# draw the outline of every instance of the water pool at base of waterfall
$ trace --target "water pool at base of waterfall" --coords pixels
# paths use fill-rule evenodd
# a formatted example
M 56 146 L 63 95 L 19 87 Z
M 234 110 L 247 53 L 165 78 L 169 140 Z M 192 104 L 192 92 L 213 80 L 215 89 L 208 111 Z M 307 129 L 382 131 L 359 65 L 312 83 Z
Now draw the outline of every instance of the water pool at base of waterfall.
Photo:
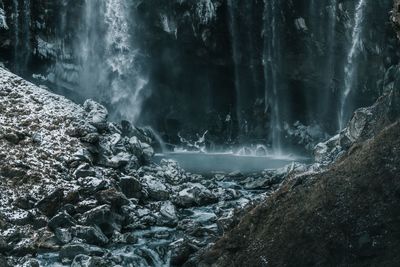
M 154 160 L 157 162 L 164 158 L 169 158 L 177 161 L 182 168 L 190 172 L 197 173 L 227 172 L 225 173 L 234 172 L 249 173 L 256 172 L 260 172 L 267 169 L 278 169 L 294 162 L 306 162 L 310 160 L 308 158 L 290 155 L 274 155 L 274 154 L 262 156 L 248 155 L 239 155 L 231 153 L 213 153 L 191 152 L 168 152 L 163 154 L 156 154 Z

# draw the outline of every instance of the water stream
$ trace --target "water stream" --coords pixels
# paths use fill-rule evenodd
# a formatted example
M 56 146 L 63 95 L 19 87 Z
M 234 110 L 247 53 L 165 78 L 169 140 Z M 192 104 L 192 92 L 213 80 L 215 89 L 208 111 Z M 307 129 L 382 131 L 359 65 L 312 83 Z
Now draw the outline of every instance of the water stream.
M 352 111 L 351 104 L 349 98 L 352 92 L 355 90 L 356 86 L 357 69 L 358 63 L 357 58 L 359 54 L 360 50 L 362 50 L 363 42 L 362 38 L 363 38 L 364 25 L 363 23 L 365 18 L 364 14 L 367 4 L 367 0 L 359 0 L 356 9 L 354 20 L 354 24 L 352 32 L 352 41 L 347 58 L 345 69 L 344 89 L 341 96 L 339 114 L 339 130 L 343 129 L 349 118 Z

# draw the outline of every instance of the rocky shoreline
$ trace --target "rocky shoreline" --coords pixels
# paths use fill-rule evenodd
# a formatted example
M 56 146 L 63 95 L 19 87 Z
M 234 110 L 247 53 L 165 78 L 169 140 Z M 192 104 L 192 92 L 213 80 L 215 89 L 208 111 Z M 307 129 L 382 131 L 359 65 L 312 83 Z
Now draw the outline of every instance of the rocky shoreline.
M 137 128 L 124 121 L 118 124 L 107 121 L 107 110 L 101 105 L 91 100 L 86 101 L 83 106 L 77 105 L 63 97 L 53 94 L 22 79 L 4 69 L 0 69 L 0 105 L 1 109 L 0 124 L 0 188 L 1 192 L 0 217 L 0 266 L 178 266 L 184 264 L 190 256 L 210 243 L 214 242 L 237 222 L 246 209 L 261 201 L 278 187 L 286 177 L 294 173 L 304 171 L 305 165 L 295 164 L 278 170 L 246 175 L 240 173 L 199 175 L 185 172 L 173 161 L 165 159 L 159 165 L 152 162 L 154 139 L 150 130 Z

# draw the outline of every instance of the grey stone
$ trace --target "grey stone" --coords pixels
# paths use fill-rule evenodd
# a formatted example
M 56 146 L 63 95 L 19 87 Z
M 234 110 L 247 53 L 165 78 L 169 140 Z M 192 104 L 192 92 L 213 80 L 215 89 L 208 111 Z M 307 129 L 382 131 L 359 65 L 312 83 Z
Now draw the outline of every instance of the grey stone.
M 107 244 L 109 241 L 107 237 L 104 234 L 99 227 L 95 226 L 76 226 L 71 229 L 72 232 L 74 236 L 85 241 L 86 243 L 96 245 L 102 246 Z
M 63 228 L 70 227 L 76 225 L 76 222 L 67 212 L 63 211 L 54 216 L 48 223 L 49 228 L 53 230 L 53 231 L 58 228 Z
M 141 195 L 142 186 L 141 184 L 136 178 L 128 176 L 127 176 L 120 178 L 120 180 L 119 185 L 123 193 L 129 198 L 140 198 L 142 194 Z

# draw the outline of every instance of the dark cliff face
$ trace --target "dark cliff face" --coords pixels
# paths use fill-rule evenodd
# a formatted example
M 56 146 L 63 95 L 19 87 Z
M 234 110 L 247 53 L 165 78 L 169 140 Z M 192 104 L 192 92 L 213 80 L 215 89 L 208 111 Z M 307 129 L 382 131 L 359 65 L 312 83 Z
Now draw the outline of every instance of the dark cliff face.
M 338 129 L 337 117 L 340 99 L 344 86 L 346 61 L 352 44 L 352 34 L 357 1 L 338 1 L 325 2 L 308 0 L 296 1 L 237 1 L 231 0 L 175 1 L 148 0 L 131 2 L 130 8 L 133 15 L 130 35 L 140 55 L 139 59 L 140 71 L 147 83 L 141 94 L 140 123 L 150 124 L 163 134 L 168 141 L 176 142 L 178 132 L 199 133 L 208 129 L 210 138 L 216 143 L 223 143 L 227 140 L 246 142 L 272 142 L 271 127 L 278 129 L 277 135 L 285 137 L 282 131 L 285 121 L 290 125 L 297 121 L 307 125 L 319 123 L 325 132 L 332 134 Z M 81 31 L 85 20 L 82 13 L 85 1 L 3 0 L 4 10 L 7 18 L 8 30 L 2 28 L 0 58 L 9 68 L 30 79 L 34 73 L 42 75 L 50 87 L 77 98 L 98 97 L 118 118 L 120 106 L 111 102 L 109 98 L 85 93 L 79 82 L 81 69 L 78 55 L 77 40 L 82 39 Z M 390 0 L 368 1 L 363 21 L 362 41 L 358 48 L 356 73 L 349 98 L 348 114 L 357 107 L 370 104 L 382 92 L 385 70 L 398 62 L 397 45 L 389 20 Z M 233 119 L 227 124 L 228 115 Z

